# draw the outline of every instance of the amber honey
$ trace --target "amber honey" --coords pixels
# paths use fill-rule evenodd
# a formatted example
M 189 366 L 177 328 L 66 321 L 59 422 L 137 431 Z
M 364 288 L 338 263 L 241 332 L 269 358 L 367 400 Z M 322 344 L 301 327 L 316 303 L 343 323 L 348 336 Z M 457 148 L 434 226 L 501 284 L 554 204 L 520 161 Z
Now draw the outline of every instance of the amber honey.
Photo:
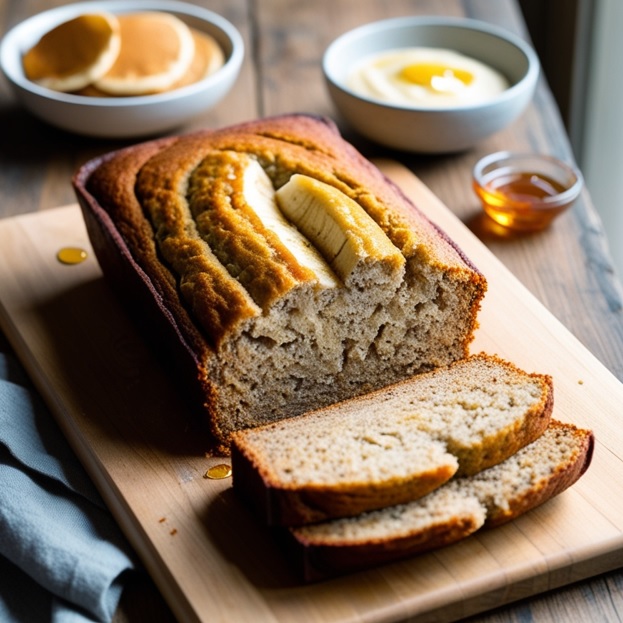
M 476 193 L 481 200 L 485 213 L 499 224 L 509 229 L 521 231 L 534 231 L 544 229 L 562 212 L 567 209 L 576 198 L 581 186 L 581 178 L 560 162 L 564 175 L 555 170 L 557 163 L 553 158 L 543 157 L 541 162 L 538 157 L 516 157 L 522 160 L 513 163 L 516 167 L 510 166 L 508 161 L 512 156 L 507 155 L 495 161 L 492 157 L 485 167 L 476 166 L 473 185 Z M 522 164 L 527 168 L 518 168 Z
M 76 247 L 63 247 L 58 251 L 57 256 L 58 261 L 64 264 L 72 265 L 81 263 L 86 260 L 88 256 L 87 252 L 83 249 Z
M 218 464 L 211 467 L 204 473 L 204 478 L 209 479 L 224 479 L 230 477 L 232 474 L 232 469 L 230 465 L 222 463 L 224 464 Z

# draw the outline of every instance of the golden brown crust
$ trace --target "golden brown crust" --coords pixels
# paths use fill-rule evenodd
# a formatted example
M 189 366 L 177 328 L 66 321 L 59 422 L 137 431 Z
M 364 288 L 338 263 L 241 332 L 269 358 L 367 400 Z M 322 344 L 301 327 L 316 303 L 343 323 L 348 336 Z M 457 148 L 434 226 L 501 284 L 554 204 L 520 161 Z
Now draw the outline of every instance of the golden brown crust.
M 245 201 L 243 187 L 245 167 L 250 159 L 247 155 L 232 151 L 218 151 L 203 143 L 189 150 L 184 142 L 180 153 L 163 153 L 164 163 L 155 157 L 143 167 L 137 181 L 137 193 L 146 211 L 150 214 L 166 260 L 175 265 L 178 273 L 188 275 L 210 272 L 215 273 L 215 283 L 208 288 L 197 288 L 201 294 L 214 291 L 233 294 L 246 291 L 254 303 L 265 309 L 302 281 L 313 280 L 314 274 L 299 265 L 285 246 L 274 233 L 266 228 Z M 217 318 L 241 316 L 243 320 L 260 312 L 255 306 L 249 307 L 249 316 L 241 309 L 236 310 L 228 299 L 229 306 L 218 310 Z M 215 318 L 210 317 L 204 324 L 217 336 Z M 196 222 L 196 232 L 189 231 L 188 222 Z M 228 273 L 236 279 L 229 279 L 222 266 L 227 266 Z M 223 333 L 228 331 L 231 325 L 223 325 Z M 200 257 L 201 266 L 193 266 Z
M 328 120 L 304 115 L 291 115 L 285 117 L 273 118 L 240 125 L 233 131 L 224 130 L 210 137 L 215 149 L 231 149 L 254 154 L 268 171 L 277 188 L 284 184 L 293 173 L 308 175 L 335 187 L 359 203 L 387 234 L 408 259 L 420 253 L 445 268 L 467 273 L 477 272 L 468 276 L 486 287 L 484 278 L 448 238 L 417 210 L 398 188 L 342 139 L 334 124 Z
M 358 571 L 415 556 L 451 545 L 465 539 L 480 528 L 480 524 L 472 514 L 456 517 L 451 521 L 431 525 L 427 531 L 415 531 L 390 540 L 373 541 L 345 547 L 333 544 L 306 543 L 305 539 L 293 531 L 284 529 L 281 535 L 287 552 L 300 572 L 305 582 L 315 582 L 334 576 Z

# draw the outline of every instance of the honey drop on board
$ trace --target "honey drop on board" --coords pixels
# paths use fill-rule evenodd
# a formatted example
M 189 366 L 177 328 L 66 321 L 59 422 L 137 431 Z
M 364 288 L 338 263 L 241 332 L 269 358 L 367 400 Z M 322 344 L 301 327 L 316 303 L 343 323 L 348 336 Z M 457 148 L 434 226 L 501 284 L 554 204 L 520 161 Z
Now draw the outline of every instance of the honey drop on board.
M 204 478 L 209 479 L 222 479 L 227 478 L 231 476 L 232 472 L 231 466 L 227 464 L 219 464 L 213 466 L 206 471 Z
M 83 249 L 76 247 L 64 247 L 58 251 L 57 256 L 58 261 L 64 264 L 73 265 L 78 264 L 86 260 L 88 256 L 87 252 Z

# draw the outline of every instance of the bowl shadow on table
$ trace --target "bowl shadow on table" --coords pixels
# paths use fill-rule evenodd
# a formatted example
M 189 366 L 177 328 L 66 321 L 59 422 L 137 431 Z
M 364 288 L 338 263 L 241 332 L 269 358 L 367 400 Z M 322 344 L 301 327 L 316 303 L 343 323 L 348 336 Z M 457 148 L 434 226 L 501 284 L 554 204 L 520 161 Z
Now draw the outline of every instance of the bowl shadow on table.
M 5 148 L 1 154 L 6 158 L 11 157 L 11 162 L 16 161 L 20 166 L 31 165 L 34 161 L 40 166 L 48 162 L 49 158 L 59 154 L 63 155 L 94 151 L 109 151 L 137 141 L 117 139 L 94 139 L 56 128 L 34 116 L 16 102 L 0 104 L 0 123 L 3 129 L 3 144 Z
M 516 231 L 506 227 L 498 223 L 481 211 L 475 210 L 469 217 L 463 220 L 464 224 L 484 243 L 496 241 L 497 242 L 511 242 L 537 236 L 544 233 L 543 231 Z
M 71 185 L 71 177 L 81 163 L 107 152 L 126 146 L 129 142 L 106 140 L 94 140 L 57 129 L 36 118 L 15 103 L 0 103 L 0 125 L 2 129 L 2 148 L 0 152 L 0 166 L 5 173 L 3 193 L 5 199 L 3 216 L 7 217 L 39 210 L 45 208 L 71 204 L 76 201 Z
M 15 185 L 16 193 L 23 199 L 26 193 L 32 194 L 32 201 L 26 200 L 18 209 L 18 213 L 30 212 L 39 208 L 44 189 L 32 183 L 30 171 L 37 172 L 43 169 L 50 172 L 46 178 L 48 185 L 52 175 L 57 185 L 58 205 L 64 205 L 76 201 L 71 185 L 71 177 L 82 163 L 94 157 L 123 148 L 141 141 L 165 135 L 146 136 L 140 139 L 119 139 L 91 138 L 56 128 L 40 120 L 15 102 L 7 103 L 0 103 L 0 125 L 2 129 L 2 148 L 0 152 L 0 166 L 6 172 L 11 171 L 6 194 L 10 196 L 11 185 Z M 183 133 L 187 128 L 181 127 L 166 134 Z

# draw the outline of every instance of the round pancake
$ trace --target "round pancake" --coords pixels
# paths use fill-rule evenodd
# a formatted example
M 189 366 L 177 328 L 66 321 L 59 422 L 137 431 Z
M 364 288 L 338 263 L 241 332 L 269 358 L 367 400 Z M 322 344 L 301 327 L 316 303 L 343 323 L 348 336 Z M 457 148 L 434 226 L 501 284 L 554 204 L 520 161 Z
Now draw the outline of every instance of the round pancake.
M 170 14 L 157 12 L 142 12 L 118 16 L 121 38 L 121 46 L 117 59 L 106 74 L 94 82 L 97 89 L 113 95 L 139 95 L 157 92 L 168 89 L 184 75 L 192 62 L 195 51 L 195 43 L 189 28 L 181 20 Z
M 114 15 L 106 13 L 83 14 L 61 24 L 49 31 L 22 57 L 25 76 L 30 80 L 51 89 L 65 92 L 78 90 L 103 76 L 114 64 L 120 49 L 120 29 L 118 20 Z
M 213 37 L 196 29 L 190 29 L 195 43 L 195 53 L 192 62 L 183 77 L 164 91 L 173 90 L 199 81 L 218 70 L 224 64 L 225 58 L 223 50 Z M 94 97 L 110 97 L 113 95 L 102 91 L 92 84 L 76 92 L 76 94 Z
M 192 61 L 188 69 L 181 79 L 174 84 L 171 88 L 177 88 L 191 84 L 199 81 L 216 71 L 223 66 L 225 59 L 223 50 L 214 38 L 207 34 L 191 28 L 191 32 L 195 43 L 195 53 Z

